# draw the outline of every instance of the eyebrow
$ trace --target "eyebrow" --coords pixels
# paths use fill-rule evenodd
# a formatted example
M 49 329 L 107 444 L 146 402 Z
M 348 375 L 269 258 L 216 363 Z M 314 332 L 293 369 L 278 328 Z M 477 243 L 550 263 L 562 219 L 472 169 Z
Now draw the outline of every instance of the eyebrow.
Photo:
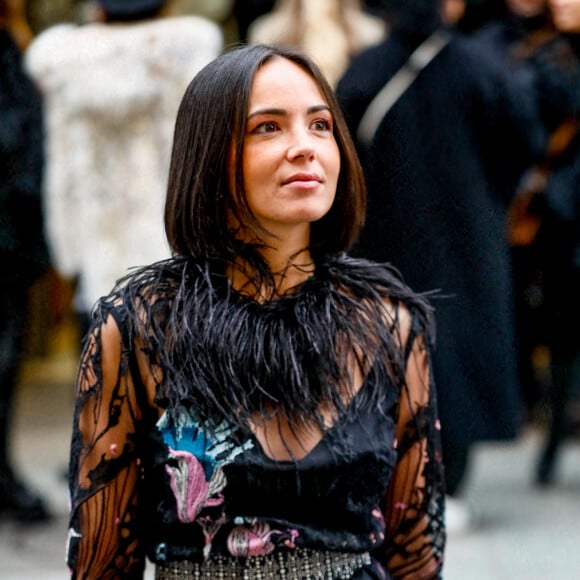
M 270 115 L 283 116 L 288 114 L 287 110 L 279 108 L 268 108 L 264 109 L 260 109 L 253 112 L 248 115 L 248 120 L 254 117 L 262 115 Z M 310 114 L 325 110 L 330 112 L 329 106 L 323 104 L 319 105 L 313 106 L 307 109 L 307 114 Z

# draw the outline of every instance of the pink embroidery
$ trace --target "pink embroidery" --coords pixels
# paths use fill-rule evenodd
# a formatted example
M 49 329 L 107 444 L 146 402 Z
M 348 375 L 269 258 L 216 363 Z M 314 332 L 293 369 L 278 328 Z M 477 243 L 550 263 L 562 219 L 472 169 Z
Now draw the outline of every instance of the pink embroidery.
M 238 557 L 263 556 L 272 552 L 275 547 L 270 538 L 274 532 L 270 528 L 268 524 L 264 522 L 260 522 L 248 528 L 243 526 L 237 526 L 230 532 L 227 542 L 228 550 L 233 556 Z
M 215 471 L 211 481 L 207 482 L 203 467 L 197 458 L 189 452 L 170 450 L 170 455 L 178 460 L 176 465 L 165 465 L 166 471 L 170 477 L 170 485 L 177 502 L 177 511 L 180 521 L 187 523 L 193 522 L 203 507 L 220 505 L 224 500 L 223 495 L 217 493 L 223 487 L 218 480 L 223 480 L 223 474 L 220 469 Z
M 395 509 L 400 509 L 402 510 L 407 508 L 408 506 L 409 505 L 403 502 L 396 502 L 394 505 Z
M 289 529 L 285 532 L 278 530 L 272 530 L 267 522 L 258 522 L 248 527 L 241 525 L 237 526 L 230 532 L 227 542 L 228 549 L 231 554 L 236 557 L 251 557 L 267 555 L 274 550 L 275 545 L 272 540 L 273 536 L 291 536 L 282 540 L 282 542 L 287 548 L 295 548 L 294 540 L 299 536 L 299 532 L 295 529 Z
M 205 516 L 198 518 L 198 522 L 202 528 L 204 535 L 205 542 L 203 550 L 204 560 L 208 558 L 210 554 L 214 537 L 225 521 L 223 513 L 218 520 L 214 521 L 209 517 Z
M 118 448 L 116 443 L 114 443 L 110 445 L 109 449 L 111 453 L 114 457 L 117 456 L 117 450 Z
M 435 429 L 440 430 L 441 428 L 441 424 L 439 419 L 437 419 L 434 424 L 435 428 Z
M 119 517 L 116 517 L 115 520 L 115 525 L 118 525 L 116 526 L 120 525 L 121 521 Z
M 396 449 L 397 449 L 398 445 L 398 439 L 396 438 L 394 438 L 393 443 L 393 448 Z

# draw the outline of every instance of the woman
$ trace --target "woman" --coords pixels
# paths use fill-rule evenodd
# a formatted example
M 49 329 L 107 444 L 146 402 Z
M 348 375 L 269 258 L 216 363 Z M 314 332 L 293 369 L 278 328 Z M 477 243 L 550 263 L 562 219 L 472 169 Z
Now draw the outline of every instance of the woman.
M 444 544 L 442 474 L 439 450 L 439 427 L 429 361 L 432 340 L 431 311 L 425 301 L 411 292 L 391 269 L 345 256 L 363 221 L 365 193 L 361 169 L 331 89 L 316 66 L 297 50 L 254 45 L 225 53 L 203 69 L 190 83 L 178 111 L 165 212 L 166 230 L 174 258 L 139 270 L 120 282 L 95 311 L 79 369 L 70 476 L 72 506 L 68 559 L 75 578 L 141 577 L 145 555 L 156 564 L 157 578 L 396 578 L 439 578 Z

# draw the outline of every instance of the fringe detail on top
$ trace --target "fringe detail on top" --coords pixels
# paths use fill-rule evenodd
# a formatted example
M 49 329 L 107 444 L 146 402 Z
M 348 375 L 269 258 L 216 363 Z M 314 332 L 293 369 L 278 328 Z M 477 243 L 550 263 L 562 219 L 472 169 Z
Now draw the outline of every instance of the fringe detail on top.
M 315 274 L 300 285 L 292 293 L 262 304 L 231 289 L 224 273 L 226 266 L 224 262 L 176 258 L 140 269 L 121 280 L 101 306 L 118 309 L 120 298 L 130 321 L 131 336 L 143 340 L 156 376 L 161 376 L 156 402 L 172 412 L 184 405 L 208 429 L 224 418 L 246 430 L 251 415 L 258 410 L 266 418 L 270 409 L 282 412 L 293 426 L 311 425 L 314 419 L 321 426 L 320 406 L 323 401 L 338 415 L 344 412 L 352 387 L 347 377 L 351 376 L 354 352 L 364 378 L 372 371 L 391 378 L 394 388 L 400 389 L 404 381 L 404 371 L 408 350 L 399 337 L 398 313 L 401 303 L 410 311 L 412 324 L 407 346 L 418 333 L 425 333 L 427 344 L 431 344 L 434 334 L 432 310 L 425 299 L 407 288 L 394 268 L 340 255 L 317 262 Z M 380 405 L 388 386 L 379 381 L 369 381 L 357 401 Z M 385 310 L 385 300 L 392 302 L 393 310 Z

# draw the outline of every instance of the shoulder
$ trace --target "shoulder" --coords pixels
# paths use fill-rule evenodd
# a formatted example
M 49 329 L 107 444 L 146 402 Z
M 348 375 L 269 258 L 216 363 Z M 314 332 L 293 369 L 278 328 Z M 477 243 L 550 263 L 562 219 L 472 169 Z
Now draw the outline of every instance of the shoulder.
M 171 258 L 132 270 L 129 274 L 119 280 L 109 294 L 101 298 L 97 303 L 94 314 L 94 318 L 101 323 L 111 314 L 120 327 L 147 324 L 156 314 L 169 311 L 186 277 L 201 276 L 201 269 L 197 269 L 184 260 L 175 259 Z
M 413 293 L 405 284 L 402 275 L 394 266 L 387 262 L 378 262 L 360 257 L 354 257 L 347 254 L 340 254 L 328 259 L 323 265 L 328 271 L 331 276 L 342 283 L 356 287 L 357 285 L 366 286 L 371 286 L 381 290 L 381 292 L 392 292 L 396 294 L 403 292 Z
M 418 341 L 429 350 L 435 346 L 435 322 L 433 309 L 425 295 L 418 294 L 405 284 L 399 272 L 388 263 L 379 263 L 363 259 L 340 256 L 329 262 L 328 269 L 329 279 L 334 289 L 335 301 L 338 306 L 337 310 L 346 322 L 344 326 L 352 334 L 354 342 L 366 353 L 381 352 L 380 359 L 387 369 L 393 360 L 405 361 Z
M 426 329 L 433 329 L 433 310 L 427 295 L 417 293 L 406 284 L 400 272 L 389 263 L 380 263 L 362 258 L 356 258 L 343 254 L 328 261 L 327 265 L 329 274 L 335 284 L 346 289 L 347 292 L 359 300 L 376 302 L 385 311 L 388 320 L 393 320 L 400 324 L 404 323 L 410 325 L 413 320 Z

